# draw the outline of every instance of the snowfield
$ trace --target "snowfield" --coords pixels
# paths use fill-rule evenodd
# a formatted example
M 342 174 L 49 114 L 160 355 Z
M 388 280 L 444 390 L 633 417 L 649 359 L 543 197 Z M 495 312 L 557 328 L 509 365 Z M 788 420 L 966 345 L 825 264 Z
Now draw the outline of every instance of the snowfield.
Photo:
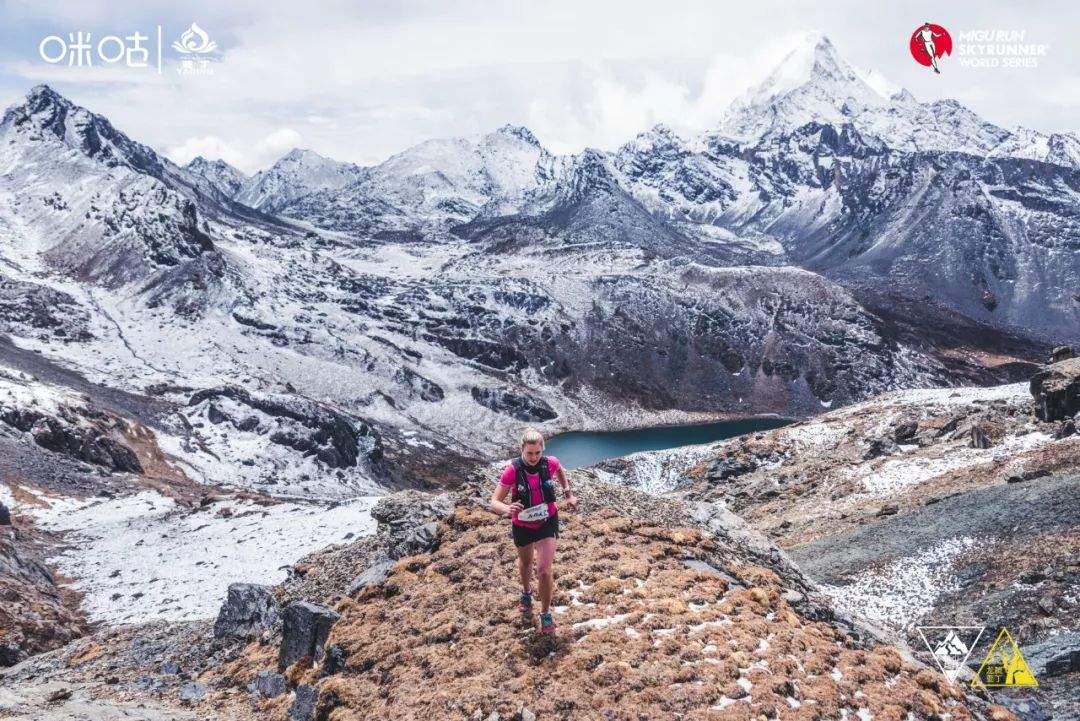
M 157 620 L 186 620 L 215 617 L 230 583 L 241 582 L 275 584 L 285 579 L 289 565 L 312 551 L 374 532 L 376 525 L 369 512 L 378 497 L 361 497 L 337 505 L 286 503 L 264 506 L 245 501 L 225 500 L 193 512 L 178 506 L 173 500 L 150 490 L 116 499 L 73 500 L 22 489 L 36 498 L 32 503 L 17 502 L 9 488 L 0 483 L 0 501 L 31 517 L 38 526 L 51 531 L 64 532 L 66 549 L 49 560 L 61 574 L 73 580 L 71 586 L 84 594 L 83 607 L 90 621 L 117 624 Z
M 859 617 L 881 626 L 887 626 L 899 631 L 907 631 L 933 608 L 935 599 L 943 594 L 960 588 L 953 575 L 952 561 L 975 544 L 975 538 L 960 537 L 946 541 L 938 545 L 897 561 L 883 568 L 868 570 L 843 586 L 821 584 L 822 591 L 832 599 L 837 608 L 850 615 Z

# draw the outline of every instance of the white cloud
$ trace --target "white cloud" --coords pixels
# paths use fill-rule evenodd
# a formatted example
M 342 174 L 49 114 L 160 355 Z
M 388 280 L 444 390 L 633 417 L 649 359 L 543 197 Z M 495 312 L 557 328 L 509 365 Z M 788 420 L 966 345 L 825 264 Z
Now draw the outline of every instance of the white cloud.
M 226 141 L 218 136 L 209 135 L 190 138 L 180 145 L 170 147 L 164 154 L 179 165 L 184 165 L 199 156 L 210 159 L 221 159 L 239 168 L 244 161 L 243 154 L 234 148 Z
M 293 129 L 283 128 L 272 133 L 252 144 L 238 147 L 216 135 L 197 136 L 189 138 L 182 143 L 167 149 L 165 155 L 175 162 L 183 165 L 200 155 L 209 159 L 220 159 L 249 174 L 272 163 L 290 150 L 302 146 L 302 135 Z

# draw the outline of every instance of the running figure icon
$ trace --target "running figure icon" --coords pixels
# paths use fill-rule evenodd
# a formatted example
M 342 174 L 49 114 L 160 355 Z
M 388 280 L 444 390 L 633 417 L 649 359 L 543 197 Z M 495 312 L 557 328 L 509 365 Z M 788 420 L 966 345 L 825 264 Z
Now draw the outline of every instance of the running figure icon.
M 935 45 L 934 38 L 943 36 L 933 31 L 929 22 L 927 22 L 918 33 L 930 58 L 934 72 L 940 74 L 937 59 L 938 56 Z
M 924 66 L 931 67 L 936 74 L 940 74 L 939 59 L 944 55 L 951 55 L 952 49 L 952 40 L 950 35 L 944 27 L 926 21 L 922 26 L 917 27 L 910 37 L 909 45 L 911 54 L 916 61 Z

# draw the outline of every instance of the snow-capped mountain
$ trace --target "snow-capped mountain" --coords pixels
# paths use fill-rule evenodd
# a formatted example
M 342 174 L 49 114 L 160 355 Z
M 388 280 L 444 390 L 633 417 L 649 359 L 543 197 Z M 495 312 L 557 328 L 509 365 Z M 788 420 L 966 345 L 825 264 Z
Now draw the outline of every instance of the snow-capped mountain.
M 363 175 L 364 171 L 360 166 L 330 159 L 310 150 L 295 148 L 281 158 L 268 170 L 259 172 L 245 181 L 239 192 L 232 196 L 235 200 L 257 209 L 273 213 L 281 211 L 292 201 L 299 197 L 320 191 L 341 189 Z
M 897 150 L 948 150 L 984 154 L 1006 141 L 1012 134 L 985 121 L 955 101 L 918 102 L 908 91 L 893 84 L 875 71 L 857 69 L 842 58 L 830 40 L 821 34 L 811 33 L 806 36 L 762 83 L 749 89 L 732 103 L 720 126 L 721 131 L 751 145 L 771 136 L 789 134 L 809 122 L 838 126 L 851 123 L 865 136 L 877 138 Z
M 281 214 L 306 220 L 319 226 L 370 237 L 401 237 L 411 235 L 445 238 L 451 226 L 481 217 L 494 217 L 514 214 L 527 204 L 532 196 L 553 179 L 559 164 L 526 128 L 505 126 L 493 132 L 479 137 L 427 141 L 394 156 L 383 163 L 368 169 L 349 185 L 338 190 L 328 189 L 298 198 L 280 208 Z
M 238 169 L 220 159 L 210 161 L 200 155 L 182 167 L 188 172 L 206 179 L 211 186 L 224 195 L 230 198 L 234 198 L 239 195 L 248 181 L 248 177 Z
M 864 293 L 897 293 L 911 299 L 928 299 L 977 321 L 1009 331 L 1059 341 L 1075 341 L 1080 328 L 1080 304 L 1075 291 L 1080 278 L 1080 237 L 1074 220 L 1080 174 L 1073 168 L 1034 161 L 946 151 L 908 151 L 892 148 L 879 138 L 861 133 L 853 123 L 834 125 L 812 121 L 790 132 L 767 134 L 749 146 L 712 132 L 688 141 L 654 130 L 621 149 L 614 158 L 624 184 L 641 203 L 692 239 L 717 239 L 733 251 L 742 248 L 754 262 L 791 263 L 823 273 Z
M 181 169 L 115 130 L 105 120 L 40 86 L 6 114 L 0 135 L 0 308 L 19 347 L 39 350 L 46 361 L 75 369 L 95 383 L 153 397 L 170 410 L 152 422 L 160 446 L 189 475 L 289 495 L 346 495 L 366 492 L 387 479 L 402 483 L 433 446 L 451 458 L 498 451 L 507 437 L 508 419 L 529 420 L 549 428 L 614 427 L 715 417 L 716 412 L 804 414 L 891 388 L 950 382 L 932 350 L 907 347 L 842 287 L 811 272 L 788 268 L 723 268 L 733 257 L 723 236 L 692 235 L 636 198 L 617 157 L 596 150 L 569 157 L 553 157 L 524 129 L 507 127 L 473 140 L 426 143 L 367 171 L 343 191 L 381 203 L 357 209 L 384 237 L 368 244 L 358 230 L 314 232 L 261 214 L 226 198 L 191 168 Z M 109 140 L 108 154 L 76 134 L 75 127 L 92 127 Z M 313 204 L 334 200 L 326 190 L 303 196 Z
M 838 55 L 830 40 L 823 35 L 811 33 L 801 40 L 763 82 L 748 89 L 732 103 L 721 124 L 721 131 L 742 140 L 751 141 L 773 133 L 784 133 L 811 121 L 838 124 L 848 121 L 864 110 L 889 104 L 885 82 L 880 76 L 869 77 L 858 72 Z
M 994 157 L 1006 157 L 1025 158 L 1070 167 L 1080 168 L 1080 134 L 1073 132 L 1047 134 L 1018 126 L 1002 143 L 992 149 L 989 154 Z
M 186 312 L 196 312 L 208 294 L 226 293 L 225 261 L 197 220 L 195 203 L 182 187 L 183 171 L 118 131 L 105 119 L 71 103 L 46 86 L 36 86 L 23 103 L 7 109 L 0 124 L 0 175 L 0 215 L 9 226 L 9 259 L 31 274 L 44 264 L 64 271 L 74 278 L 100 286 L 116 288 L 139 282 L 139 292 L 157 304 L 177 299 L 178 288 L 198 277 L 202 293 L 183 293 Z M 13 234 L 24 238 L 23 242 L 11 244 Z
M 636 249 L 663 258 L 684 256 L 709 265 L 798 265 L 830 275 L 860 292 L 900 292 L 906 298 L 929 297 L 946 313 L 958 312 L 981 324 L 1050 341 L 1075 339 L 1080 319 L 1074 288 L 1079 271 L 1071 212 L 1080 144 L 1074 134 L 1000 129 L 951 99 L 923 104 L 876 72 L 859 69 L 844 60 L 826 37 L 814 33 L 796 47 L 766 79 L 735 101 L 720 127 L 687 139 L 662 125 L 644 132 L 613 152 L 593 150 L 562 158 L 547 152 L 527 129 L 506 127 L 484 136 L 425 142 L 365 171 L 347 187 L 300 195 L 279 208 L 281 214 L 348 235 L 355 242 L 401 240 L 452 242 L 462 238 L 498 253 L 524 248 L 598 245 Z M 928 215 L 918 209 L 928 202 L 953 209 Z M 1045 163 L 1047 167 L 1023 166 L 1020 159 Z M 977 212 L 986 219 L 973 224 L 967 212 Z M 956 181 L 966 173 L 973 173 L 969 185 Z

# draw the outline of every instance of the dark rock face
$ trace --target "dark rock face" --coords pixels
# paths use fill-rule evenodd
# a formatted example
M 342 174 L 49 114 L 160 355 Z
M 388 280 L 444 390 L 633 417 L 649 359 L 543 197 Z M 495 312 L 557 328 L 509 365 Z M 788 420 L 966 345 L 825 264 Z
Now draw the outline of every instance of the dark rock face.
M 473 386 L 470 391 L 473 399 L 478 403 L 492 410 L 526 422 L 553 420 L 558 414 L 545 402 L 541 399 L 520 395 L 502 389 L 488 388 L 481 388 Z
M 444 391 L 439 385 L 404 366 L 395 372 L 395 379 L 404 387 L 423 400 L 430 402 L 438 402 L 444 398 Z
M 1041 643 L 1022 649 L 1023 654 L 1036 678 L 1053 677 L 1073 672 L 1080 671 L 1080 631 L 1072 631 L 1059 634 Z
M 86 409 L 62 408 L 60 416 L 51 416 L 34 409 L 0 406 L 0 421 L 19 430 L 30 433 L 36 443 L 43 448 L 119 472 L 141 473 L 143 469 L 137 456 L 131 448 L 116 439 L 115 435 L 125 429 L 127 422 L 99 412 Z
M 438 545 L 438 521 L 449 517 L 453 512 L 453 501 L 449 495 L 436 495 L 415 491 L 404 491 L 384 497 L 372 508 L 372 516 L 379 524 L 377 534 L 386 540 L 389 558 L 395 560 L 404 556 L 430 551 Z
M 381 443 L 371 426 L 362 420 L 308 400 L 284 395 L 254 394 L 241 387 L 223 386 L 193 393 L 188 402 L 189 407 L 210 401 L 215 422 L 231 421 L 238 429 L 267 432 L 272 442 L 291 448 L 305 455 L 313 455 L 330 468 L 355 467 L 362 456 L 373 459 L 381 455 Z M 258 419 L 252 420 L 250 411 L 245 412 L 239 417 L 233 418 L 212 400 L 223 398 L 273 417 L 275 428 L 260 429 Z
M 339 618 L 338 614 L 325 607 L 306 602 L 296 602 L 286 607 L 283 614 L 282 640 L 278 661 L 279 671 L 283 671 L 296 662 L 306 657 L 317 663 L 322 658 L 325 644 L 332 626 Z
M 1034 375 L 1030 382 L 1030 388 L 1035 404 L 1035 415 L 1042 421 L 1062 420 L 1074 416 L 1080 409 L 1080 358 L 1067 358 L 1045 368 Z
M 11 526 L 12 524 L 11 515 L 9 509 L 0 501 L 0 526 Z
M 995 445 L 996 441 L 996 434 L 994 429 L 982 424 L 973 424 L 970 430 L 970 444 L 972 448 L 985 449 Z
M 918 425 L 917 421 L 909 421 L 898 424 L 894 430 L 893 438 L 896 443 L 901 443 L 912 440 L 915 436 L 918 430 Z
M 271 587 L 256 584 L 234 583 L 229 586 L 226 600 L 219 612 L 214 628 L 215 638 L 256 638 L 272 625 L 278 616 L 279 608 Z
M 30 431 L 37 444 L 53 452 L 63 453 L 116 471 L 136 473 L 141 473 L 143 469 L 136 455 L 131 449 L 114 439 L 94 431 L 69 426 L 54 418 L 44 417 L 36 422 Z

